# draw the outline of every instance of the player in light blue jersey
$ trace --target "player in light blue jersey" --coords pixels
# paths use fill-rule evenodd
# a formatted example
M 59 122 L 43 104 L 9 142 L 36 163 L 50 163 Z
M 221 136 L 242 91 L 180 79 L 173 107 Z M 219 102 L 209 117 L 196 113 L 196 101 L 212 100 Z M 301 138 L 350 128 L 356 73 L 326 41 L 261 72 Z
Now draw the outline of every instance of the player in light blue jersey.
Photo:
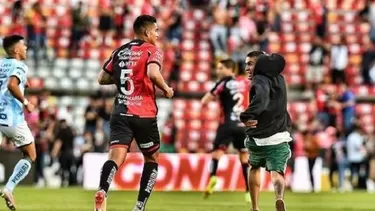
M 27 74 L 28 68 L 23 62 L 26 58 L 27 52 L 27 48 L 24 42 L 24 37 L 17 35 L 12 35 L 4 38 L 3 41 L 3 47 L 8 57 L 0 60 L 0 132 L 7 137 L 23 152 L 24 156 L 16 165 L 13 172 L 4 188 L 0 192 L 0 196 L 5 199 L 7 207 L 11 210 L 16 210 L 16 206 L 13 194 L 16 185 L 26 177 L 30 170 L 32 165 L 36 158 L 36 153 L 34 141 L 34 138 L 24 118 L 24 107 L 29 112 L 33 111 L 34 107 L 24 96 L 24 90 L 27 86 Z

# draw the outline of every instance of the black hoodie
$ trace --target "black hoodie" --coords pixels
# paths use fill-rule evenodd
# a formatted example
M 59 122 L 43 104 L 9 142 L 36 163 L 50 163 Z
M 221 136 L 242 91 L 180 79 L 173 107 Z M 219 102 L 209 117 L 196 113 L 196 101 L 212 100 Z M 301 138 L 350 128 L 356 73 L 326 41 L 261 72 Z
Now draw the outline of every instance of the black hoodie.
M 287 108 L 287 90 L 284 78 L 281 74 L 285 66 L 285 60 L 280 54 L 273 54 L 269 55 L 260 55 L 255 65 L 252 82 L 250 90 L 250 105 L 244 112 L 240 114 L 240 118 L 243 123 L 249 120 L 257 120 L 258 122 L 255 128 L 247 128 L 246 133 L 249 137 L 258 138 L 267 138 L 279 132 L 289 131 L 291 124 L 291 120 Z

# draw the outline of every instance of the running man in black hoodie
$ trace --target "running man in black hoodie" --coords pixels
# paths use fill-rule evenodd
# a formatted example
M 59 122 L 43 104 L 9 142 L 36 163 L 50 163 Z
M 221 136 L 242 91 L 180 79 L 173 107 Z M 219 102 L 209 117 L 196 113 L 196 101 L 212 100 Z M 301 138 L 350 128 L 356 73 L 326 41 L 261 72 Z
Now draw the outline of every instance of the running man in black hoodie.
M 268 55 L 263 52 L 257 51 L 253 51 L 248 54 L 246 60 L 246 71 L 251 82 L 250 95 L 250 105 L 240 116 L 241 121 L 247 126 L 245 144 L 250 153 L 249 162 L 250 166 L 249 179 L 250 192 L 253 211 L 259 211 L 260 172 L 260 168 L 264 167 L 270 172 L 276 195 L 276 202 L 275 206 L 277 211 L 285 211 L 284 195 L 285 185 L 284 174 L 288 160 L 291 156 L 291 152 L 289 147 L 288 142 L 292 140 L 289 130 L 291 124 L 291 120 L 287 110 L 287 92 L 285 80 L 281 74 L 285 66 L 285 60 L 281 55 L 275 54 Z

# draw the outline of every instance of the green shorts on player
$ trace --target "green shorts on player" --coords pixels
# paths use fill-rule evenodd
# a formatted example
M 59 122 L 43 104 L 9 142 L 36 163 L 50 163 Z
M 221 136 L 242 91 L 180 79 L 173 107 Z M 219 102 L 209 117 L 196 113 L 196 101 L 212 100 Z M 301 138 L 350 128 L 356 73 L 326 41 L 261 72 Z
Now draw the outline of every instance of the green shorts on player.
M 287 162 L 291 156 L 291 151 L 288 143 L 284 142 L 274 145 L 258 146 L 253 138 L 246 137 L 245 142 L 245 147 L 249 150 L 250 154 L 249 159 L 249 165 L 253 168 L 265 167 L 267 171 L 274 171 L 280 173 L 284 173 L 286 169 Z

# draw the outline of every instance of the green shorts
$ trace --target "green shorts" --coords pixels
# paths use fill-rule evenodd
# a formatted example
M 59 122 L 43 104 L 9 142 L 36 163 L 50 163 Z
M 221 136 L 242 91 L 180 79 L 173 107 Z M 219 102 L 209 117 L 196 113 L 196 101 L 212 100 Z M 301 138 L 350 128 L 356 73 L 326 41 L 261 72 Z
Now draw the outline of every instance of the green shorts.
M 250 154 L 249 159 L 249 165 L 253 168 L 265 167 L 267 171 L 275 171 L 279 173 L 285 173 L 286 168 L 288 160 L 291 156 L 291 151 L 288 143 L 286 142 L 275 145 L 261 146 L 256 145 L 255 141 L 251 138 L 247 137 L 245 140 L 245 145 L 248 150 Z

